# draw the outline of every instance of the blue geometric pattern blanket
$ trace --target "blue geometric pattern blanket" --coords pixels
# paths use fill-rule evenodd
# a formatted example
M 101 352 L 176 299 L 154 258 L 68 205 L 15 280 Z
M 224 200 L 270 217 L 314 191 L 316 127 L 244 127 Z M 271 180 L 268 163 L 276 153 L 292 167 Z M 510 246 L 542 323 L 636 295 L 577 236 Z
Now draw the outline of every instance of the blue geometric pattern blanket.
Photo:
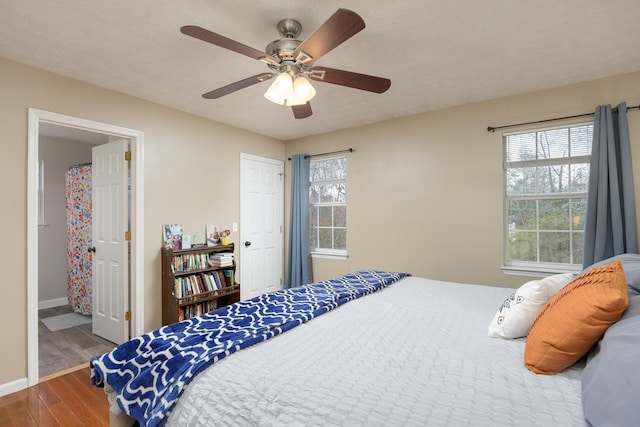
M 337 307 L 342 304 L 386 287 L 410 274 L 363 270 L 331 280 L 265 294 L 221 308 L 213 312 L 161 328 L 130 340 L 104 355 L 92 358 L 90 362 L 92 384 L 103 387 L 105 381 L 116 391 L 118 404 L 125 413 L 137 419 L 141 426 L 156 426 L 164 424 L 170 411 L 189 382 L 205 368 L 232 353 L 275 336 Z

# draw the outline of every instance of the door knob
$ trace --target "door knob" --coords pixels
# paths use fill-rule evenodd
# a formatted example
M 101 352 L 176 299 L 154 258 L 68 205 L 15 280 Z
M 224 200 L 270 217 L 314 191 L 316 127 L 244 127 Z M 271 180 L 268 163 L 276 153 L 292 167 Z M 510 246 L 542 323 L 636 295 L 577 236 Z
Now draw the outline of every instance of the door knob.
M 247 247 L 251 246 L 251 242 L 249 241 L 245 241 L 244 244 L 245 247 Z
M 96 252 L 96 248 L 94 247 L 90 247 L 89 249 L 88 247 L 88 252 L 91 253 L 91 252 L 95 253 Z

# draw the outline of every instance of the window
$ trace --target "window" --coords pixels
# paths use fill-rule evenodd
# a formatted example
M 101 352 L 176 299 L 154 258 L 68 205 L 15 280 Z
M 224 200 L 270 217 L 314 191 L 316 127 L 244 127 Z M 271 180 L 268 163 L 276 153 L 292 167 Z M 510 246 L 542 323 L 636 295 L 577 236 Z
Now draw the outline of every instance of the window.
M 346 205 L 347 199 L 346 176 L 346 157 L 339 157 L 330 159 L 314 160 L 310 161 L 310 184 L 309 191 L 310 213 L 310 240 L 311 252 L 332 255 L 346 255 Z
M 593 122 L 568 126 L 551 128 L 504 135 L 505 161 L 505 267 L 524 270 L 559 271 L 577 269 L 581 267 L 583 257 L 584 235 L 591 149 L 593 133 Z

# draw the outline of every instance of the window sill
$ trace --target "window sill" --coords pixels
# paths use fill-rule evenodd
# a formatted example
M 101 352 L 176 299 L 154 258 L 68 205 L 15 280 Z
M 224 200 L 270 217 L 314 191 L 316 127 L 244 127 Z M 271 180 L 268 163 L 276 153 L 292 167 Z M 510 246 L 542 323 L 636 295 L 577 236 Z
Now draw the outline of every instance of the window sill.
M 564 267 L 542 266 L 512 266 L 502 266 L 501 268 L 504 274 L 511 275 L 541 277 L 545 277 L 554 274 L 570 273 L 577 274 L 583 270 L 579 267 L 570 267 L 568 266 Z
M 313 258 L 324 259 L 345 260 L 348 258 L 348 254 L 346 252 L 342 253 L 328 252 L 311 252 L 312 259 Z

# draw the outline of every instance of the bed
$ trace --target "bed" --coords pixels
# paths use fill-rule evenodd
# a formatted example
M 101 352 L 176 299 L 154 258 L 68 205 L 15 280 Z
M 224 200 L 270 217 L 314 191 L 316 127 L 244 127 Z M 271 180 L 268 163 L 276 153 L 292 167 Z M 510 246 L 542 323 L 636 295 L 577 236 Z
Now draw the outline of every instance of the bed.
M 504 301 L 514 294 L 514 289 L 437 281 L 395 273 L 363 271 L 308 287 L 321 287 L 323 293 L 337 282 L 341 297 L 332 296 L 330 305 L 316 306 L 296 320 L 294 327 L 279 325 L 264 335 L 270 339 L 258 339 L 241 349 L 229 344 L 200 370 L 190 380 L 166 380 L 169 385 L 185 382 L 175 400 L 157 395 L 153 404 L 140 397 L 128 397 L 142 406 L 147 415 L 136 414 L 139 425 L 196 426 L 235 425 L 283 426 L 287 425 L 450 426 L 472 425 L 483 426 L 589 426 L 584 416 L 581 388 L 584 358 L 554 375 L 538 375 L 523 366 L 526 338 L 498 339 L 488 336 L 487 327 Z M 126 343 L 111 352 L 91 360 L 92 378 L 95 384 L 105 386 L 111 405 L 113 425 L 133 425 L 132 410 L 112 388 L 113 383 L 127 383 L 125 390 L 154 394 L 149 378 L 131 383 L 128 369 L 116 367 L 130 349 Z M 366 285 L 363 290 L 344 289 L 350 278 L 372 275 L 391 279 L 373 287 Z M 164 401 L 168 409 L 156 412 L 151 407 Z M 149 335 L 162 333 L 164 339 L 172 334 L 165 327 Z M 152 377 L 167 376 L 167 368 L 161 368 Z M 155 364 L 148 361 L 137 361 L 134 365 Z M 174 357 L 166 357 L 170 364 Z

